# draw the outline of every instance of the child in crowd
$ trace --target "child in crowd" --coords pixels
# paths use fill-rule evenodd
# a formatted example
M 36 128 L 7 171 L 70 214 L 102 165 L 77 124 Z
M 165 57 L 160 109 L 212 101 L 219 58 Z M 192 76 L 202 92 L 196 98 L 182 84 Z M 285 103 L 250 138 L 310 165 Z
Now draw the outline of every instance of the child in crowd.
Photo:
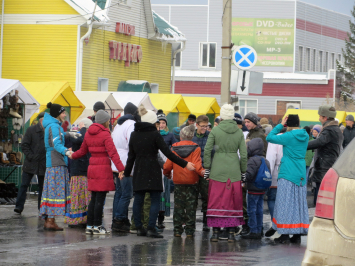
M 247 211 L 249 218 L 248 224 L 250 228 L 250 233 L 246 235 L 242 235 L 242 239 L 261 239 L 263 234 L 262 230 L 263 226 L 263 199 L 265 192 L 271 184 L 270 164 L 268 160 L 263 156 L 264 146 L 264 141 L 260 138 L 256 138 L 248 141 L 247 145 L 248 159 L 247 170 L 245 174 L 242 178 L 244 179 L 243 182 L 245 182 L 247 187 Z M 266 183 L 262 182 L 266 180 L 267 187 L 263 187 Z M 260 176 L 262 180 L 260 185 Z M 266 170 L 265 165 L 267 168 Z
M 204 176 L 205 171 L 202 166 L 201 155 L 201 150 L 197 144 L 191 141 L 194 135 L 195 128 L 194 124 L 183 128 L 180 133 L 181 141 L 172 145 L 172 151 L 174 153 L 188 162 L 192 162 L 195 166 L 195 171 L 190 171 L 185 168 L 182 168 L 168 159 L 164 165 L 164 176 L 170 176 L 172 169 L 174 172 L 174 177 L 173 179 L 175 187 L 174 196 L 174 212 L 173 216 L 174 228 L 174 237 L 180 237 L 184 230 L 183 225 L 185 223 L 185 230 L 187 237 L 193 237 L 196 226 L 196 216 L 198 188 L 199 176 Z

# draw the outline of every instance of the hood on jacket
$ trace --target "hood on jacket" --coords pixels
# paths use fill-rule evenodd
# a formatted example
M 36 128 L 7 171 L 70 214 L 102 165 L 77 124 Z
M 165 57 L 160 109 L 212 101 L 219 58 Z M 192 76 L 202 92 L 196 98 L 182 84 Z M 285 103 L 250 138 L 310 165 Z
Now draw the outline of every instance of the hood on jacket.
M 234 120 L 223 120 L 219 123 L 218 128 L 219 128 L 228 134 L 232 134 L 240 130 L 238 126 L 235 122 Z
M 296 139 L 302 142 L 308 141 L 309 140 L 309 136 L 306 130 L 304 129 L 300 129 L 298 130 L 294 130 L 290 131 Z
M 255 139 L 251 139 L 247 144 L 247 149 L 248 157 L 252 157 L 256 155 L 261 156 L 263 156 L 264 152 L 264 143 L 262 139 L 260 138 L 253 138 Z
M 96 135 L 103 131 L 108 130 L 106 131 L 110 131 L 102 125 L 97 123 L 95 123 L 91 125 L 87 131 L 90 135 Z
M 143 132 L 148 131 L 155 131 L 159 132 L 158 131 L 156 127 L 155 124 L 153 124 L 146 122 L 136 122 L 134 128 L 135 131 L 139 131 Z
M 119 118 L 117 122 L 118 125 L 122 125 L 125 121 L 130 120 L 135 120 L 133 115 L 132 114 L 128 114 L 126 115 L 125 115 Z
M 199 147 L 197 144 L 191 141 L 181 141 L 172 145 L 172 150 L 176 152 L 181 158 L 185 158 L 187 157 Z
M 51 124 L 56 123 L 60 125 L 60 124 L 59 120 L 58 120 L 50 115 L 51 114 L 45 113 L 44 118 L 42 122 L 43 127 L 45 128 Z

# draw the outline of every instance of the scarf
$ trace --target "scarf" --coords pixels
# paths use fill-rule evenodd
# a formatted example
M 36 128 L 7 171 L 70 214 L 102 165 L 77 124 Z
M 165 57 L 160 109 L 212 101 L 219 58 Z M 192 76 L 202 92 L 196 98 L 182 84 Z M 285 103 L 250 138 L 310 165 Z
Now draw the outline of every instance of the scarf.
M 160 130 L 160 134 L 163 136 L 164 136 L 168 135 L 169 132 L 164 130 Z

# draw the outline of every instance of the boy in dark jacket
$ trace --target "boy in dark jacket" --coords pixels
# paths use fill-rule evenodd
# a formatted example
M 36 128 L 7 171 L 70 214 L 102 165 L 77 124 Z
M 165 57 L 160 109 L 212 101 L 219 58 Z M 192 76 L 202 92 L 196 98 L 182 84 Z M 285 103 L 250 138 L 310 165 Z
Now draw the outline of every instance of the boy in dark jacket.
M 180 133 L 181 141 L 172 145 L 172 152 L 188 162 L 192 162 L 195 166 L 195 171 L 190 171 L 177 165 L 168 159 L 164 165 L 164 175 L 168 177 L 173 169 L 174 171 L 174 175 L 173 179 L 175 187 L 174 198 L 174 212 L 173 216 L 174 228 L 174 237 L 180 237 L 184 230 L 183 227 L 184 222 L 186 225 L 185 229 L 187 237 L 192 237 L 194 234 L 196 226 L 196 218 L 197 200 L 199 177 L 203 176 L 205 172 L 202 166 L 201 155 L 201 150 L 198 145 L 191 141 L 194 135 L 194 124 L 183 128 Z
M 255 186 L 255 182 L 259 169 L 262 164 L 262 158 L 264 158 L 266 164 L 269 170 L 270 168 L 270 164 L 268 160 L 266 160 L 263 154 L 264 150 L 264 144 L 262 138 L 256 138 L 251 140 L 247 143 L 248 161 L 247 170 L 244 179 L 245 184 L 247 187 L 247 210 L 249 218 L 248 223 L 250 230 L 250 234 L 242 235 L 242 238 L 247 239 L 261 239 L 262 235 L 263 217 L 263 199 L 266 189 L 260 189 Z

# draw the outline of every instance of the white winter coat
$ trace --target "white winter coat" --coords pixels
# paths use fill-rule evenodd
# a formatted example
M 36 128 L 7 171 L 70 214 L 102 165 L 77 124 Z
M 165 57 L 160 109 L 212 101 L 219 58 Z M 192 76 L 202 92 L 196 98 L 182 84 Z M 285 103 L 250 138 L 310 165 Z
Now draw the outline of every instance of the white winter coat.
M 267 151 L 266 158 L 270 163 L 270 171 L 272 175 L 272 183 L 271 187 L 277 187 L 277 182 L 280 164 L 283 156 L 283 146 L 281 145 L 270 143 L 268 143 L 268 147 Z

